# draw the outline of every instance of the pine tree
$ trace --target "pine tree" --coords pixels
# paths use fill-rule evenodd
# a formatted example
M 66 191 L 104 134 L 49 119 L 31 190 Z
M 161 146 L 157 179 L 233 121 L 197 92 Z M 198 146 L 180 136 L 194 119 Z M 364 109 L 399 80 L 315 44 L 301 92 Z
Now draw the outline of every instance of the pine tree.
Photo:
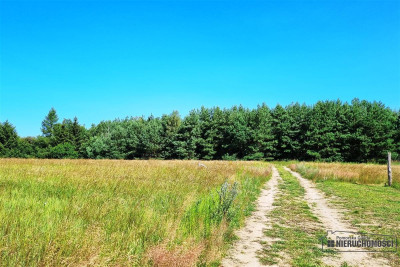
M 273 134 L 276 142 L 275 153 L 274 159 L 288 159 L 293 158 L 293 149 L 292 138 L 293 134 L 291 129 L 292 119 L 285 108 L 278 104 L 272 111 L 272 115 L 273 121 L 272 119 Z
M 177 139 L 178 131 L 181 124 L 181 119 L 179 114 L 177 111 L 173 111 L 170 115 L 163 115 L 161 119 L 161 121 L 163 129 L 163 140 L 162 157 L 165 158 L 172 158 L 177 155 L 176 154 L 174 150 L 174 143 Z
M 10 123 L 7 121 L 3 122 L 5 123 L 0 123 L 0 156 L 9 156 L 9 153 L 18 146 L 18 136 L 14 126 Z
M 244 159 L 260 159 L 262 158 L 270 160 L 274 159 L 275 149 L 275 143 L 274 136 L 272 130 L 272 118 L 270 108 L 265 104 L 260 105 L 254 110 L 250 112 L 249 125 L 250 132 L 251 138 L 248 143 L 249 149 L 248 153 Z
M 201 139 L 200 119 L 197 110 L 192 110 L 189 115 L 184 118 L 181 124 L 178 132 L 177 139 L 174 143 L 175 153 L 177 158 L 184 159 L 195 159 L 199 157 L 196 150 Z
M 200 118 L 201 137 L 199 138 L 198 149 L 197 153 L 200 155 L 200 158 L 208 160 L 214 159 L 213 158 L 216 152 L 215 149 L 214 143 L 214 139 L 216 135 L 215 129 L 213 126 L 212 115 L 210 110 L 204 107 L 202 107 L 199 114 Z
M 54 108 L 51 108 L 48 114 L 42 122 L 42 126 L 41 130 L 44 136 L 49 137 L 51 137 L 53 134 L 54 125 L 58 122 L 58 117 Z

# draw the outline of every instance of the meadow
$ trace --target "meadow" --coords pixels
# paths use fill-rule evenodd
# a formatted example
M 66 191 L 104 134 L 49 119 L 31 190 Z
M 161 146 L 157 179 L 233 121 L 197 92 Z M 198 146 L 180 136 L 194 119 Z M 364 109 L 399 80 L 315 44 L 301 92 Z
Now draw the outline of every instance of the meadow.
M 400 233 L 400 193 L 398 189 L 400 165 L 393 165 L 394 187 L 386 187 L 386 166 L 373 164 L 290 162 L 210 161 L 201 162 L 192 160 L 98 160 L 0 159 L 0 266 L 220 266 L 221 261 L 236 238 L 235 230 L 243 226 L 246 216 L 251 214 L 262 187 L 271 178 L 271 166 L 276 165 L 283 180 L 279 184 L 279 192 L 274 204 L 276 208 L 268 215 L 273 225 L 265 234 L 280 241 L 266 247 L 260 255 L 260 261 L 267 265 L 279 262 L 282 252 L 289 258 L 292 266 L 326 266 L 321 262 L 323 255 L 316 245 L 325 228 L 321 226 L 304 198 L 304 190 L 293 176 L 284 170 L 282 166 L 288 166 L 314 182 L 334 206 L 342 210 L 344 218 L 358 230 L 372 233 L 395 234 Z M 391 266 L 398 266 L 400 262 L 400 253 L 379 255 L 388 259 Z M 307 229 L 305 222 L 313 227 Z
M 311 162 L 302 162 L 300 163 L 289 164 L 291 168 L 305 175 L 309 178 L 315 181 L 324 180 L 331 180 L 348 182 L 360 184 L 369 184 L 384 185 L 387 181 L 387 166 L 383 164 L 371 164 L 349 163 L 333 163 Z M 393 164 L 392 167 L 393 187 L 400 189 L 400 164 Z
M 190 266 L 197 265 L 218 266 L 229 244 L 235 237 L 232 231 L 243 224 L 245 216 L 250 214 L 261 187 L 270 178 L 270 168 L 267 163 L 214 161 L 205 163 L 206 167 L 199 166 L 198 161 L 160 161 L 156 160 L 138 161 L 108 160 L 49 160 L 27 159 L 0 159 L 0 261 L 2 266 L 58 266 L 62 265 L 129 266 Z

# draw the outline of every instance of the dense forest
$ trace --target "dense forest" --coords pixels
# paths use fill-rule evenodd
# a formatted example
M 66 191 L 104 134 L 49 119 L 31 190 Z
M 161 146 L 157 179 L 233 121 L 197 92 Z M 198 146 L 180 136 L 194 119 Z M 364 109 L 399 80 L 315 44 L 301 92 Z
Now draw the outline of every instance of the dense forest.
M 41 127 L 42 135 L 35 137 L 19 137 L 14 126 L 7 121 L 0 124 L 0 157 L 7 157 L 123 159 L 146 159 L 150 158 L 169 159 L 199 159 L 210 160 L 214 159 L 233 160 L 284 160 L 288 159 L 307 160 L 359 162 L 384 161 L 387 151 L 392 151 L 393 158 L 398 160 L 400 152 L 400 112 L 391 109 L 379 102 L 371 102 L 355 99 L 350 103 L 344 103 L 339 100 L 319 102 L 311 106 L 296 103 L 283 107 L 279 105 L 272 109 L 264 104 L 252 109 L 236 106 L 229 109 L 211 108 L 204 108 L 193 110 L 182 119 L 177 111 L 161 117 L 134 117 L 101 122 L 87 129 L 79 123 L 77 118 L 60 121 L 56 112 L 53 108 L 44 119 Z

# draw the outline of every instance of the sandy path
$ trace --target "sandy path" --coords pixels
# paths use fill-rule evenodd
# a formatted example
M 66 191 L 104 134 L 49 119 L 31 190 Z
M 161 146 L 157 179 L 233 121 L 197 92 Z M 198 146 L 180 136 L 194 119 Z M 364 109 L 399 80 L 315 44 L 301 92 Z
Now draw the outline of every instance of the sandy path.
M 262 250 L 263 246 L 260 242 L 269 242 L 273 241 L 264 234 L 264 230 L 270 227 L 271 223 L 270 219 L 267 217 L 267 213 L 273 209 L 273 204 L 275 196 L 278 190 L 278 180 L 281 179 L 276 168 L 272 166 L 272 177 L 266 184 L 266 188 L 263 189 L 260 196 L 257 201 L 256 209 L 248 219 L 246 220 L 245 227 L 237 231 L 236 234 L 238 236 L 239 240 L 235 242 L 233 247 L 228 251 L 228 255 L 222 262 L 222 266 L 264 266 L 258 261 L 257 253 Z
M 284 168 L 298 179 L 301 185 L 305 190 L 305 198 L 312 210 L 315 216 L 317 216 L 321 221 L 326 230 L 343 231 L 349 231 L 358 232 L 349 223 L 343 220 L 340 212 L 336 209 L 329 205 L 323 193 L 315 187 L 315 184 L 311 181 L 304 178 L 299 174 L 286 167 Z M 346 262 L 352 266 L 389 266 L 385 259 L 372 258 L 371 253 L 361 252 L 342 252 L 337 254 L 340 257 L 326 257 L 323 259 L 324 263 L 334 266 L 340 266 L 342 262 Z M 353 248 L 351 249 L 355 250 L 357 249 Z

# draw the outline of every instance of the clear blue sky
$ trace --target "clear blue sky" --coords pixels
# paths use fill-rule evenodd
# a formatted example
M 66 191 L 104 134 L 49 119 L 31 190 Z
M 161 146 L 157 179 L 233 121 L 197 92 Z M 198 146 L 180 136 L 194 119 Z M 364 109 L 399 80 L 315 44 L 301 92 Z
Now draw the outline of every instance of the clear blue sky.
M 278 103 L 285 105 L 295 102 L 312 104 L 319 100 L 334 100 L 339 98 L 347 102 L 354 98 L 380 101 L 394 109 L 400 108 L 400 1 L 173 1 L 45 1 L 1 1 L 0 5 L 1 18 L 0 121 L 10 120 L 21 136 L 39 135 L 41 122 L 51 107 L 56 109 L 60 119 L 77 117 L 87 127 L 102 120 L 152 114 L 157 116 L 177 110 L 184 116 L 193 108 L 218 106 L 227 107 L 240 104 L 252 108 L 263 102 L 273 107 Z

